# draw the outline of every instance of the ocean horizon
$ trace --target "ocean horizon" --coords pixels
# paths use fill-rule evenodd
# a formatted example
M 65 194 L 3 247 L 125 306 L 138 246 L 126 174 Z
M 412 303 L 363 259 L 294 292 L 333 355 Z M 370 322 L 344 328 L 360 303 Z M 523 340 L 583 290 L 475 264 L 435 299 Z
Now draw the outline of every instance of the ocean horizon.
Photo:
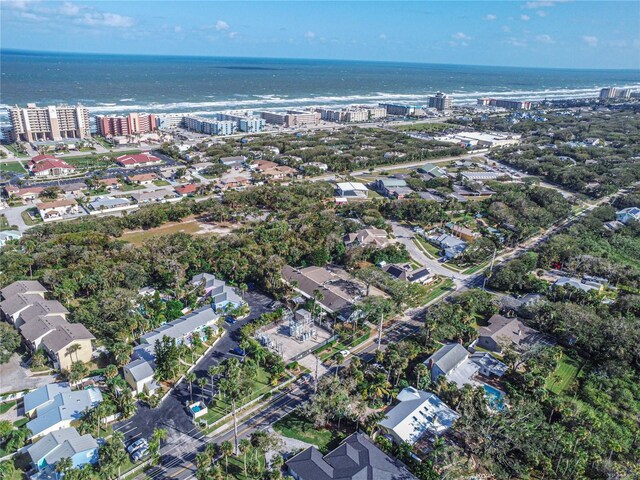
M 600 88 L 614 86 L 640 89 L 640 70 L 599 70 L 487 66 L 365 61 L 187 56 L 97 54 L 27 51 L 1 49 L 0 60 L 2 85 L 0 111 L 0 124 L 5 125 L 9 122 L 6 110 L 9 105 L 82 103 L 94 114 L 111 114 L 129 112 L 210 114 L 221 110 L 238 109 L 283 109 L 325 105 L 372 104 L 383 102 L 395 102 L 421 105 L 426 103 L 428 97 L 439 91 L 452 95 L 454 104 L 473 104 L 477 98 L 486 96 L 527 100 L 597 97 Z

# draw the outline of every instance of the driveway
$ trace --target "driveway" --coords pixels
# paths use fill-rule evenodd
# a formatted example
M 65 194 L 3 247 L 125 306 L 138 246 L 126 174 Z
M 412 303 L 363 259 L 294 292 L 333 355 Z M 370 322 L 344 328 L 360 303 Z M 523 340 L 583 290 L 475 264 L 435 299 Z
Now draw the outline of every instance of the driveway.
M 114 429 L 121 431 L 124 435 L 127 442 L 142 437 L 148 438 L 152 435 L 154 428 L 165 428 L 168 432 L 166 447 L 171 447 L 176 452 L 193 452 L 202 441 L 203 436 L 197 428 L 193 425 L 191 417 L 187 414 L 186 405 L 190 400 L 188 382 L 182 381 L 171 392 L 158 408 L 154 409 L 139 404 L 137 413 L 133 417 L 114 425 Z M 208 368 L 219 363 L 226 358 L 235 356 L 229 352 L 238 346 L 235 334 L 242 326 L 270 310 L 268 306 L 273 302 L 272 298 L 256 290 L 250 290 L 244 294 L 244 298 L 251 308 L 251 312 L 248 317 L 232 325 L 222 322 L 222 327 L 227 331 L 218 341 L 213 349 L 205 356 L 199 360 L 194 371 L 197 378 L 204 377 L 208 381 L 203 393 L 197 384 L 193 384 L 193 399 L 198 401 L 204 393 L 205 400 L 209 400 L 211 388 L 209 381 Z M 179 453 L 178 457 L 184 456 Z
M 28 389 L 34 389 L 56 381 L 55 377 L 51 375 L 34 375 L 29 368 L 23 367 L 21 357 L 17 354 L 13 354 L 7 363 L 0 365 L 0 394 Z

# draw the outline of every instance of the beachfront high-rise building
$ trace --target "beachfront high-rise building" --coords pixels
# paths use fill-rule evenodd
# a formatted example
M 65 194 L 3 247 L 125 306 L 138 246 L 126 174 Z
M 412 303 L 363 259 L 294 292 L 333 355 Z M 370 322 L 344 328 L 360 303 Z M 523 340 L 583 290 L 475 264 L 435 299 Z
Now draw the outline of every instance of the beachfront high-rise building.
M 390 104 L 380 103 L 378 107 L 385 108 L 387 115 L 401 116 L 414 117 L 423 117 L 427 115 L 427 114 L 424 108 L 425 107 L 408 105 L 398 104 Z
M 46 141 L 59 141 L 70 138 L 90 138 L 90 129 L 88 109 L 82 105 L 72 106 L 65 105 L 57 106 L 38 107 L 34 104 L 27 104 L 27 108 L 21 108 L 17 106 L 9 108 L 9 115 L 11 124 L 10 141 L 23 141 L 27 142 Z
M 624 89 L 613 87 L 609 87 L 601 89 L 599 97 L 601 99 L 627 99 L 631 97 L 632 90 L 628 88 Z
M 184 116 L 184 125 L 188 130 L 213 135 L 230 135 L 238 131 L 237 121 L 212 119 L 195 116 Z
M 353 106 L 345 108 L 319 108 L 315 110 L 321 115 L 321 119 L 326 121 L 352 123 L 353 122 L 363 122 L 382 118 L 386 117 L 386 109 L 379 107 L 357 106 Z
M 512 100 L 505 99 L 483 98 L 479 98 L 477 101 L 477 105 L 482 106 L 490 106 L 514 110 L 530 110 L 532 107 L 532 102 L 528 101 Z
M 157 127 L 156 115 L 143 113 L 130 113 L 125 116 L 118 116 L 114 115 L 108 116 L 96 116 L 96 126 L 98 134 L 105 137 L 110 136 L 123 136 L 154 132 Z
M 242 132 L 254 133 L 255 132 L 260 132 L 264 130 L 266 124 L 266 120 L 249 112 L 239 111 L 229 111 L 216 114 L 216 118 L 220 120 L 229 120 L 237 122 L 237 129 Z
M 428 105 L 430 108 L 434 108 L 439 111 L 446 111 L 451 110 L 452 102 L 452 97 L 441 92 L 439 92 L 434 96 L 429 97 L 428 101 Z

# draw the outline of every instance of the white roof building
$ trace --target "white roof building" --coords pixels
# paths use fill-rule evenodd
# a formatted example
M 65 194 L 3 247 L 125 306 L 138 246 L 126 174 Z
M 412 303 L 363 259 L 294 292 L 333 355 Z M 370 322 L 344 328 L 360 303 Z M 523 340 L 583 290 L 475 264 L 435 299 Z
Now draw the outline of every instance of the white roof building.
M 405 442 L 411 444 L 415 443 L 427 434 L 434 435 L 440 435 L 450 428 L 459 415 L 440 400 L 435 394 L 410 387 L 406 387 L 397 396 L 399 403 L 387 412 L 386 418 L 379 423 L 394 439 L 397 444 Z

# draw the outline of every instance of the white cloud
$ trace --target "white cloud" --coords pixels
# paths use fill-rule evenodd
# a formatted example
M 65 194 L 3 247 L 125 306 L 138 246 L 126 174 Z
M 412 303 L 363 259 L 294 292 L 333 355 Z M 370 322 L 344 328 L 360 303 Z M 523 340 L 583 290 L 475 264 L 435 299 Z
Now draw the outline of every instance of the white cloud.
M 527 47 L 528 45 L 526 41 L 524 40 L 513 37 L 511 37 L 504 42 L 505 44 L 516 47 Z
M 541 34 L 536 36 L 536 40 L 541 43 L 549 44 L 553 44 L 556 42 L 555 41 L 550 35 L 546 34 Z
M 489 21 L 493 21 L 497 19 L 497 16 L 494 14 L 487 14 L 484 18 L 484 19 Z
M 234 39 L 238 37 L 239 35 L 239 33 L 237 32 L 229 32 L 228 36 L 230 39 Z
M 510 33 L 511 32 L 511 28 L 508 26 L 503 26 L 502 25 L 501 30 L 506 33 Z
M 305 38 L 309 40 L 311 40 L 315 39 L 316 35 L 315 32 L 311 31 L 307 31 L 304 35 Z
M 520 17 L 520 19 L 523 21 L 528 21 L 532 18 L 530 16 L 523 14 Z
M 543 10 L 540 10 L 536 11 L 536 14 L 541 17 L 545 17 L 547 16 L 547 12 Z
M 175 26 L 174 27 L 174 32 L 177 33 L 181 33 L 182 31 L 182 27 L 179 25 Z
M 225 31 L 230 29 L 230 27 L 228 23 L 222 20 L 218 20 L 215 25 L 215 29 L 218 31 Z
M 589 46 L 591 47 L 595 47 L 599 44 L 599 39 L 595 36 L 587 35 L 581 37 L 584 42 Z
M 81 8 L 77 5 L 69 2 L 65 2 L 60 8 L 59 11 L 61 14 L 69 16 L 76 16 L 80 14 Z
M 459 40 L 470 40 L 471 38 L 464 33 L 462 32 L 458 32 L 452 35 L 453 40 L 454 39 Z
M 386 34 L 385 33 L 381 33 L 379 36 L 380 39 L 383 40 L 387 40 L 388 38 Z
M 543 7 L 552 7 L 559 3 L 565 3 L 571 0 L 540 0 L 538 1 L 530 1 L 526 2 L 523 8 L 532 9 L 537 9 Z
M 90 13 L 85 13 L 75 19 L 73 23 L 89 26 L 103 26 L 117 28 L 127 28 L 133 26 L 135 22 L 133 18 L 117 14 L 97 12 L 92 12 Z

